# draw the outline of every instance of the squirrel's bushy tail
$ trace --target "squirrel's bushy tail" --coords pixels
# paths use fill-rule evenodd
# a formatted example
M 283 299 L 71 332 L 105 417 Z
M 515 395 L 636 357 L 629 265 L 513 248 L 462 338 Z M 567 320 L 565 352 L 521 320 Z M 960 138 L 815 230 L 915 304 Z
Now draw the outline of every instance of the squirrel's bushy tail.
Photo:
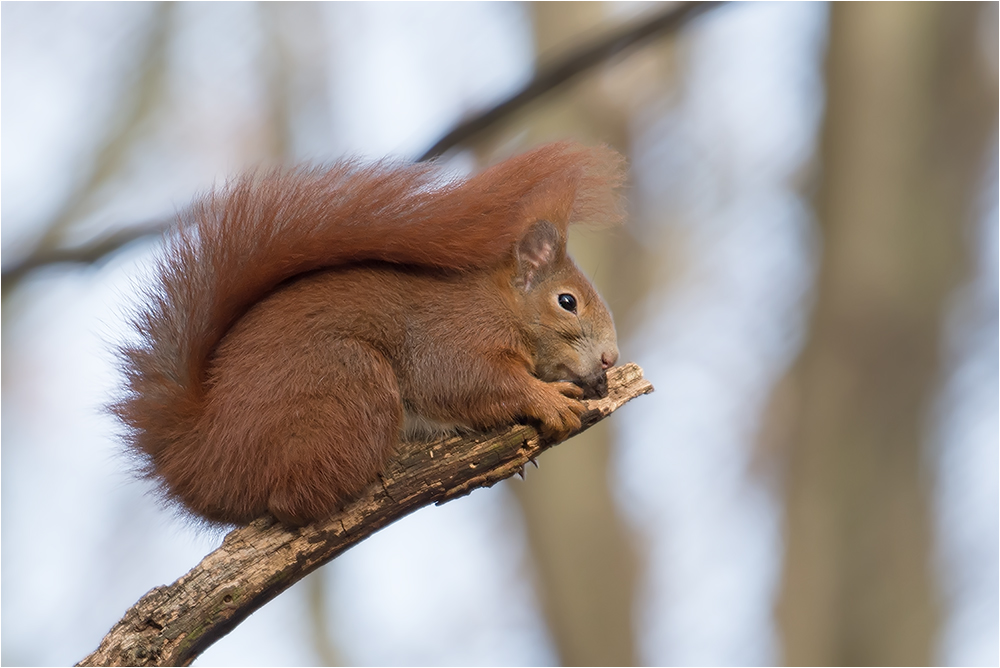
M 176 229 L 167 238 L 156 285 L 150 290 L 148 306 L 135 318 L 138 341 L 121 349 L 127 382 L 124 397 L 111 408 L 127 426 L 130 449 L 141 458 L 145 473 L 154 476 L 157 456 L 190 431 L 202 410 L 204 369 L 209 355 L 236 319 L 284 280 L 315 269 L 369 260 L 463 270 L 489 266 L 506 260 L 523 232 L 535 220 L 547 219 L 562 227 L 577 221 L 612 223 L 621 219 L 616 192 L 623 179 L 623 160 L 614 150 L 561 143 L 547 145 L 497 165 L 468 180 L 448 181 L 434 164 L 397 165 L 342 162 L 330 168 L 301 169 L 246 176 L 207 196 L 182 215 Z

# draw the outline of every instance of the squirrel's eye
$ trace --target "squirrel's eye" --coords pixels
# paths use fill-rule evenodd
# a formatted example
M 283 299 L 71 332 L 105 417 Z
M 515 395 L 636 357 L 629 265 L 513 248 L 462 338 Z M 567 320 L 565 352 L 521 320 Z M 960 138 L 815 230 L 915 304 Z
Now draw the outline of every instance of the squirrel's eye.
M 571 312 L 575 312 L 577 307 L 577 302 L 574 296 L 567 293 L 558 295 L 558 304 L 564 309 Z

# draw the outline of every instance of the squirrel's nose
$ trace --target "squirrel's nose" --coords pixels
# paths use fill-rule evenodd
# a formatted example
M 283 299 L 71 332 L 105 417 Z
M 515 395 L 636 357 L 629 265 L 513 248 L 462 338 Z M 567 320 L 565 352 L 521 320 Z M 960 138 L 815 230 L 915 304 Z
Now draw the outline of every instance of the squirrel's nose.
M 606 370 L 614 365 L 618 358 L 619 354 L 617 348 L 612 350 L 604 351 L 601 356 L 602 368 Z

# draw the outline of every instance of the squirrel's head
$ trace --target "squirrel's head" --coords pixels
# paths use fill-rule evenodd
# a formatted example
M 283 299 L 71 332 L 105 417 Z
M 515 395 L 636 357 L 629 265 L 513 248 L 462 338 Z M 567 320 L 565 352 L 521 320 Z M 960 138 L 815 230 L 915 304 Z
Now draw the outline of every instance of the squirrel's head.
M 584 389 L 586 399 L 608 396 L 606 370 L 615 364 L 619 354 L 613 321 L 604 301 L 566 253 L 566 241 L 557 226 L 547 221 L 539 221 L 530 226 L 515 248 L 516 270 L 514 281 L 523 309 L 523 320 L 531 338 L 535 352 L 535 375 L 545 381 L 570 381 Z

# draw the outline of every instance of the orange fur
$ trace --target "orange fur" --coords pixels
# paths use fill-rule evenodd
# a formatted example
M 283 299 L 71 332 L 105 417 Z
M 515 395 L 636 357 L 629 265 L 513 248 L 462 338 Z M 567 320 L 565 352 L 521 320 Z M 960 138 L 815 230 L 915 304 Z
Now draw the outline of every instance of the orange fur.
M 615 189 L 622 184 L 621 158 L 611 150 L 563 143 L 545 146 L 497 165 L 465 181 L 445 181 L 437 166 L 340 163 L 328 169 L 302 169 L 244 177 L 193 205 L 169 239 L 149 306 L 136 319 L 139 343 L 123 348 L 127 395 L 113 408 L 128 428 L 129 445 L 168 497 L 211 522 L 245 522 L 268 510 L 290 524 L 323 517 L 373 479 L 397 443 L 405 412 L 432 422 L 479 428 L 526 418 L 557 434 L 579 425 L 579 389 L 564 382 L 591 383 L 610 357 L 617 357 L 613 327 L 603 303 L 565 254 L 566 226 L 578 221 L 612 225 L 620 220 Z M 557 239 L 535 283 L 522 281 L 529 253 Z M 554 304 L 552 290 L 570 290 L 581 299 L 575 325 Z M 551 340 L 553 328 L 563 327 L 561 347 Z

